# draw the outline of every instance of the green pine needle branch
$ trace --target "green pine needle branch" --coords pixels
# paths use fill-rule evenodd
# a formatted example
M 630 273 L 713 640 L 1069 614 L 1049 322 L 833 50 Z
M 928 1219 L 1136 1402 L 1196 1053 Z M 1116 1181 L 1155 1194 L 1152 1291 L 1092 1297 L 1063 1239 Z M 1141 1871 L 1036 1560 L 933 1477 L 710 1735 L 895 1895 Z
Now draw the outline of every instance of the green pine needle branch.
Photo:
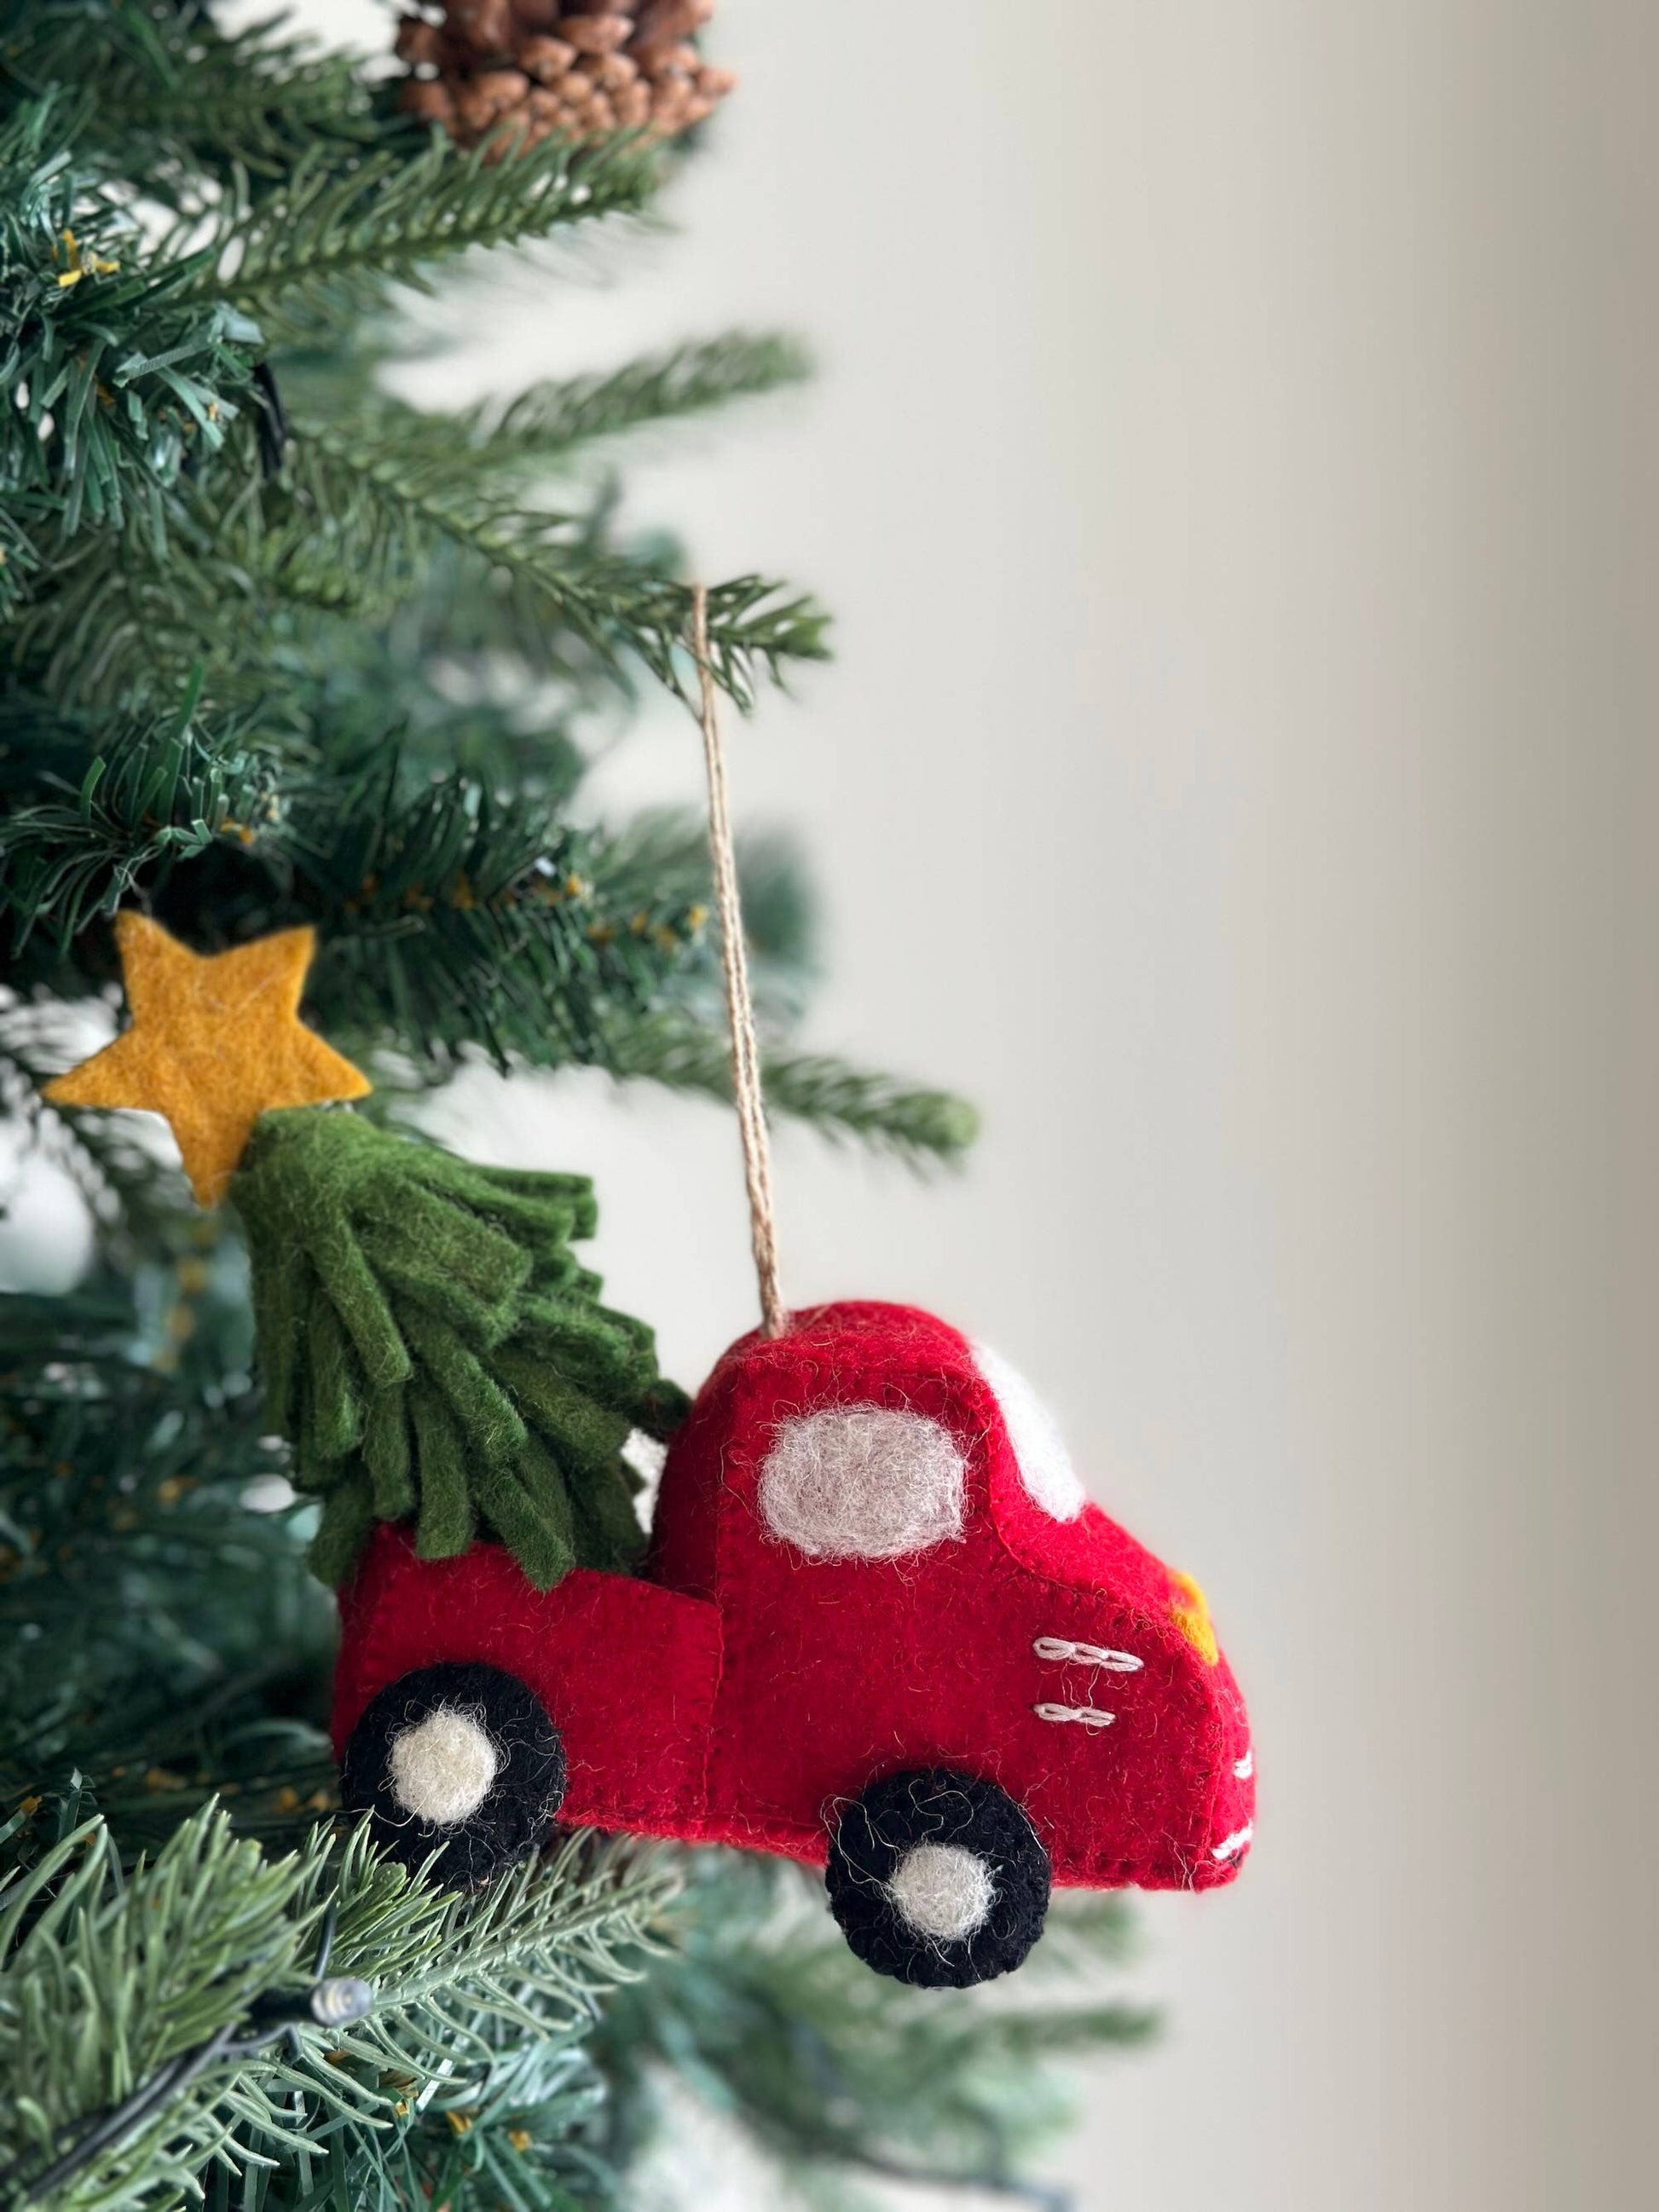
M 442 418 L 419 418 L 419 433 L 387 433 L 383 424 L 296 422 L 289 472 L 277 483 L 261 483 L 246 438 L 222 467 L 171 501 L 165 544 L 147 527 L 82 534 L 63 555 L 37 545 L 38 581 L 13 627 L 16 664 L 72 704 L 122 690 L 131 700 L 175 690 L 194 662 L 207 663 L 210 696 L 257 696 L 273 642 L 270 628 L 289 610 L 358 620 L 384 618 L 416 592 L 439 548 L 453 547 L 512 611 L 516 636 L 528 645 L 541 635 L 556 653 L 573 642 L 612 669 L 635 655 L 660 681 L 685 689 L 691 589 L 651 562 L 613 551 L 603 539 L 603 512 L 543 513 L 482 477 L 467 454 L 464 432 Z M 777 679 L 786 660 L 823 658 L 825 617 L 769 580 L 747 575 L 714 585 L 709 592 L 710 660 L 719 682 L 741 706 L 751 703 L 758 671 Z
M 304 156 L 324 149 L 347 161 L 385 133 L 385 118 L 362 72 L 361 57 L 287 30 L 279 16 L 233 33 L 217 25 L 204 0 L 6 0 L 0 7 L 0 100 L 25 99 L 55 83 L 95 86 L 98 95 L 76 118 L 76 144 L 115 173 L 143 175 L 153 193 L 188 192 L 194 172 L 228 179 L 239 166 L 258 179 L 282 177 Z
M 0 128 L 0 377 L 9 404 L 0 410 L 0 491 L 19 523 L 33 511 L 51 511 L 60 538 L 72 535 L 83 523 L 119 525 L 133 504 L 153 535 L 161 529 L 160 491 L 176 482 L 187 460 L 218 450 L 246 390 L 261 333 L 228 300 L 204 298 L 192 285 L 192 266 L 149 252 L 136 219 L 110 190 L 90 179 L 60 141 L 69 103 L 51 94 L 19 109 Z
M 966 1101 L 939 1090 L 908 1086 L 890 1076 L 857 1068 L 835 1057 L 773 1046 L 762 1054 L 766 1100 L 771 1111 L 807 1122 L 831 1139 L 853 1139 L 915 1168 L 935 1163 L 955 1164 L 963 1158 L 977 1136 L 978 1115 Z M 648 1079 L 667 1086 L 727 1100 L 731 1096 L 730 1048 L 717 1024 L 697 1024 L 671 1013 L 621 1028 L 609 1041 L 599 1062 L 620 1078 Z
M 702 1853 L 688 1864 L 681 1947 L 642 1986 L 618 1990 L 601 2021 L 598 2055 L 611 2082 L 608 2148 L 616 2164 L 630 2166 L 672 2119 L 661 2092 L 672 2078 L 771 2155 L 781 2194 L 806 2203 L 870 2202 L 834 2191 L 837 2180 L 963 2188 L 1054 2205 L 1064 2200 L 1024 2179 L 1031 2156 L 1068 2117 L 1067 2058 L 1142 2044 L 1156 2024 L 1148 2011 L 1105 1995 L 1103 1972 L 1120 1966 L 1131 1948 L 1127 1912 L 1118 1898 L 1061 1899 L 1018 1986 L 938 1998 L 870 1973 L 848 1952 L 812 1883 L 795 1869 L 724 1853 Z
M 304 337 L 337 321 L 355 321 L 383 304 L 395 284 L 429 292 L 434 265 L 468 252 L 544 239 L 575 223 L 642 211 L 656 188 L 660 157 L 632 137 L 583 145 L 553 137 L 507 159 L 492 159 L 489 144 L 465 155 L 435 133 L 413 155 L 403 148 L 368 154 L 341 170 L 325 152 L 308 155 L 280 183 L 257 196 L 243 191 L 228 200 L 204 240 L 193 216 L 184 216 L 161 243 L 161 258 L 188 267 L 185 290 L 203 301 L 221 302 L 258 319 L 271 337 Z
M 674 1879 L 665 1859 L 577 1838 L 477 1899 L 455 1899 L 377 1861 L 362 1829 L 340 1850 L 321 1831 L 301 1850 L 270 1860 L 211 1808 L 182 1823 L 153 1860 L 124 1873 L 102 1820 L 81 1821 L 0 1888 L 0 2065 L 11 2094 L 0 2111 L 0 2157 L 38 2168 L 88 2119 L 203 2040 L 246 2019 L 258 1999 L 301 1990 L 311 1981 L 319 1927 L 333 1914 L 330 1973 L 371 1981 L 376 1998 L 368 2017 L 341 2031 L 306 2025 L 260 2053 L 219 2061 L 128 2137 L 112 2142 L 52 2199 L 52 2212 L 109 2212 L 171 2203 L 211 2165 L 239 2182 L 233 2202 L 258 2212 L 313 2202 L 317 2184 L 342 2185 L 325 2199 L 358 2212 L 387 2212 L 420 2201 L 422 2172 L 452 2156 L 487 2100 L 545 2083 L 544 2057 L 590 2025 L 605 1992 L 639 1971 L 653 1949 Z M 574 2133 L 591 2111 L 594 2086 L 581 2070 L 564 2085 L 562 2127 Z M 0 1836 L 0 1849 L 34 1820 L 30 1806 Z
M 506 403 L 483 401 L 457 418 L 468 434 L 474 467 L 524 469 L 562 462 L 580 447 L 638 428 L 725 407 L 733 401 L 802 380 L 811 374 L 811 356 L 797 340 L 783 334 L 736 332 L 681 346 L 625 364 L 616 370 L 532 386 Z
M 481 476 L 461 425 L 406 410 L 363 423 L 295 422 L 294 518 L 287 532 L 269 538 L 264 564 L 286 593 L 313 605 L 330 605 L 343 580 L 352 602 L 390 604 L 407 592 L 438 539 L 447 539 L 489 568 L 500 589 L 517 598 L 530 614 L 568 630 L 600 657 L 613 658 L 621 641 L 670 689 L 685 684 L 691 587 L 593 543 L 590 515 L 531 510 L 513 490 L 494 493 Z M 805 599 L 785 599 L 771 581 L 745 575 L 710 587 L 708 619 L 711 660 L 717 678 L 740 706 L 751 704 L 757 668 L 777 680 L 786 659 L 823 658 L 825 620 Z
M 11 922 L 13 952 L 21 953 L 38 928 L 64 951 L 95 916 L 108 917 L 141 881 L 150 889 L 174 866 L 200 857 L 220 837 L 247 842 L 277 814 L 276 763 L 245 726 L 231 723 L 212 731 L 194 717 L 188 693 L 182 710 L 159 716 L 118 715 L 102 728 L 96 718 L 60 713 L 27 694 L 15 693 L 8 703 L 0 774 L 0 921 Z

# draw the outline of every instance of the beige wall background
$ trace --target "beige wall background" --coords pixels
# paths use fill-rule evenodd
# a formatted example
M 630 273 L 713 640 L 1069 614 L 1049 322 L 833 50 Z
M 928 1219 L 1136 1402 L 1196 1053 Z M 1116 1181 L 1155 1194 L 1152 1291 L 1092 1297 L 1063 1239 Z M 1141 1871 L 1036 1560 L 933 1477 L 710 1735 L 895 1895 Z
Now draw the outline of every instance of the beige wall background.
M 710 574 L 759 566 L 809 581 L 838 612 L 838 659 L 732 741 L 741 815 L 796 824 L 823 878 L 831 963 L 814 1036 L 975 1095 L 988 1132 L 970 1171 L 929 1189 L 789 1136 L 779 1168 L 790 1291 L 915 1298 L 996 1340 L 1050 1392 L 1102 1500 L 1207 1584 L 1257 1718 L 1263 1809 L 1247 1876 L 1216 1899 L 1150 1904 L 1140 1980 L 1169 2006 L 1162 2045 L 1087 2082 L 1084 2132 L 1060 2161 L 1097 2212 L 1542 2212 L 1647 2199 L 1654 2161 L 1653 1863 L 1659 1836 L 1647 1689 L 1653 1504 L 1653 842 L 1656 17 L 1599 0 L 723 0 L 713 45 L 744 82 L 669 208 L 680 233 L 593 258 L 586 292 L 520 275 L 488 295 L 471 352 L 427 374 L 450 390 L 617 359 L 637 345 L 739 320 L 793 325 L 822 349 L 820 386 L 673 444 L 632 477 L 639 514 L 678 522 Z M 734 1132 L 712 1109 L 481 1081 L 457 1107 L 474 1146 L 598 1171 L 608 1277 L 690 1380 L 752 1318 Z M 601 774 L 607 801 L 696 793 L 694 736 L 664 713 Z M 374 11 L 314 0 L 312 17 L 356 33 Z

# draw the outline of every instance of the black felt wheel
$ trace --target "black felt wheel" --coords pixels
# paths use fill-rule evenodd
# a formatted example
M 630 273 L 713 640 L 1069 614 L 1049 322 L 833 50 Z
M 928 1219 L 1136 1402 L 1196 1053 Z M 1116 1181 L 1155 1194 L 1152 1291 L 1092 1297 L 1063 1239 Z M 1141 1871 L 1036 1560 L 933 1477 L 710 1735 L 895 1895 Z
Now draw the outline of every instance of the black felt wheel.
M 927 1987 L 968 1987 L 1018 1968 L 1042 1930 L 1052 1887 L 1049 1856 L 1020 1806 L 996 1784 L 944 1768 L 896 1774 L 873 1784 L 842 1813 L 830 1847 L 826 1881 L 831 1907 L 854 1954 L 875 1970 L 910 1984 Z
M 447 1888 L 472 1888 L 486 1884 L 540 1847 L 564 1794 L 567 1768 L 559 1735 L 538 1698 L 514 1675 L 485 1664 L 445 1663 L 409 1673 L 383 1690 L 371 1701 L 350 1736 L 342 1765 L 342 1798 L 347 1809 L 368 1814 L 377 1843 L 410 1869 L 428 1866 L 429 1877 Z

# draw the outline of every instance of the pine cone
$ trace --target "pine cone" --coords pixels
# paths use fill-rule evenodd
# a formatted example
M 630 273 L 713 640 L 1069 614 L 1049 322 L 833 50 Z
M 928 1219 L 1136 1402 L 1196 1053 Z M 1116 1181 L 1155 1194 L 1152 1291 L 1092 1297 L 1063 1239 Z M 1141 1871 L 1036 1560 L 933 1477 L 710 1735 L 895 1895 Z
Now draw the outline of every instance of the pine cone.
M 737 82 L 732 72 L 705 64 L 692 40 L 714 14 L 714 0 L 434 0 L 398 23 L 395 52 L 411 69 L 401 98 L 405 111 L 447 130 L 460 146 L 471 148 L 493 137 L 492 156 L 498 159 L 556 132 L 578 141 L 630 129 L 660 140 L 703 121 Z

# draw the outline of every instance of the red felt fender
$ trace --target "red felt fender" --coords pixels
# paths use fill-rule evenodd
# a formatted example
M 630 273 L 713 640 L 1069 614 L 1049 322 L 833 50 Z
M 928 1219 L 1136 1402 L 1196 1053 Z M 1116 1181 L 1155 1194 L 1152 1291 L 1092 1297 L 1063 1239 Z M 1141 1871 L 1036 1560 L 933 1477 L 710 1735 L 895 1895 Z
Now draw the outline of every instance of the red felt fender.
M 1231 1880 L 1249 1847 L 1255 1786 L 1246 1711 L 1194 1584 L 1169 1571 L 1092 1504 L 1061 1521 L 1028 1489 L 1002 1405 L 963 1337 L 931 1316 L 898 1306 L 848 1303 L 802 1313 L 781 1340 L 743 1339 L 719 1363 L 667 1457 L 646 1571 L 638 1579 L 578 1570 L 551 1592 L 537 1593 L 501 1547 L 481 1544 L 455 1561 L 419 1562 L 404 1529 L 380 1528 L 342 1605 L 343 1631 L 334 1722 L 340 1748 L 372 1696 L 407 1671 L 443 1660 L 485 1662 L 514 1673 L 537 1692 L 564 1738 L 570 1778 L 561 1820 L 573 1825 L 733 1843 L 822 1863 L 838 1805 L 894 1771 L 945 1766 L 996 1782 L 1025 1808 L 1063 1884 L 1203 1888 Z M 877 1476 L 902 1485 L 908 1443 L 960 1468 L 957 1519 L 945 1534 L 894 1557 L 822 1557 L 779 1533 L 762 1481 L 771 1453 L 808 1417 L 825 1413 L 833 1451 L 848 1413 L 886 1414 Z

